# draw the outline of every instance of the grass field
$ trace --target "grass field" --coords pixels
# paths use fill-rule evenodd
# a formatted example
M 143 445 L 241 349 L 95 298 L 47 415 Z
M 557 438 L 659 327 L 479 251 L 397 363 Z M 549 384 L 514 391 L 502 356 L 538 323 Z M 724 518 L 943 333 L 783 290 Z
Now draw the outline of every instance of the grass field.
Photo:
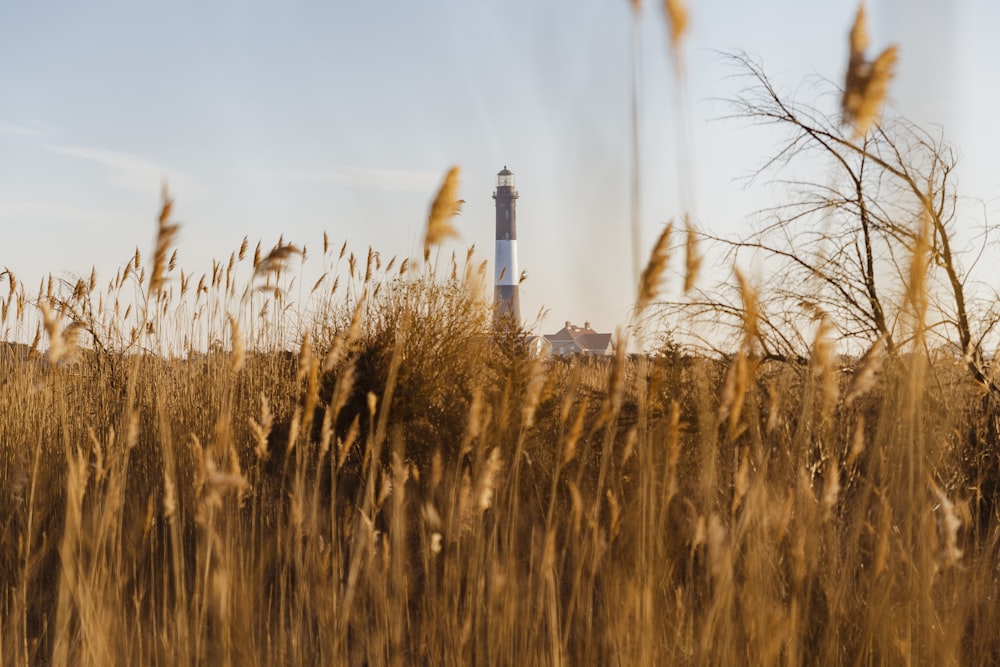
M 5 346 L 0 414 L 0 566 L 3 663 L 11 664 L 989 664 L 1000 658 L 997 632 L 997 404 L 970 377 L 960 359 L 874 352 L 859 361 L 843 360 L 820 334 L 807 362 L 765 360 L 754 351 L 752 294 L 747 293 L 746 337 L 730 357 L 718 359 L 667 346 L 655 354 L 607 359 L 534 360 L 517 330 L 490 334 L 490 310 L 483 300 L 483 268 L 456 260 L 402 266 L 324 246 L 323 263 L 332 271 L 313 288 L 307 309 L 289 305 L 279 287 L 293 279 L 297 249 L 285 245 L 253 260 L 246 246 L 199 285 L 168 264 L 168 214 L 160 230 L 161 279 L 136 256 L 105 290 L 84 280 L 40 295 L 44 313 L 35 345 Z M 30 332 L 33 308 L 11 275 L 6 325 Z M 126 295 L 139 295 L 135 306 L 123 313 Z
M 0 277 L 0 403 L 0 661 L 5 665 L 984 665 L 1000 663 L 1000 507 L 1000 429 L 996 369 L 964 340 L 965 354 L 928 342 L 928 311 L 941 306 L 929 275 L 940 269 L 959 298 L 966 283 L 946 243 L 950 229 L 933 192 L 864 138 L 876 121 L 897 52 L 864 61 L 867 35 L 855 26 L 843 111 L 862 139 L 841 138 L 846 168 L 884 158 L 876 183 L 901 178 L 892 203 L 908 217 L 871 228 L 887 241 L 898 290 L 875 294 L 877 273 L 825 281 L 857 307 L 843 310 L 860 321 L 873 303 L 866 354 L 846 358 L 833 319 L 813 304 L 815 338 L 800 355 L 770 354 L 761 341 L 780 331 L 770 298 L 738 276 L 735 305 L 700 302 L 697 309 L 737 322 L 723 355 L 681 345 L 685 310 L 657 311 L 658 291 L 673 248 L 668 226 L 641 275 L 635 314 L 612 358 L 535 359 L 524 330 L 493 320 L 485 267 L 442 250 L 458 208 L 458 170 L 450 171 L 430 209 L 424 257 L 401 261 L 322 243 L 320 278 L 307 280 L 305 249 L 281 241 L 270 250 L 244 244 L 204 275 L 176 267 L 170 197 L 165 194 L 152 256 L 136 253 L 113 278 L 50 279 L 34 294 L 8 269 Z M 685 294 L 693 288 L 701 262 L 695 228 L 687 223 L 682 245 Z M 686 18 L 682 2 L 665 2 L 676 49 Z M 964 337 L 978 326 L 962 300 L 954 324 Z M 643 327 L 671 330 L 660 345 L 641 338 Z M 789 112 L 764 98 L 748 115 Z M 879 197 L 863 198 L 859 166 L 857 204 L 863 208 Z

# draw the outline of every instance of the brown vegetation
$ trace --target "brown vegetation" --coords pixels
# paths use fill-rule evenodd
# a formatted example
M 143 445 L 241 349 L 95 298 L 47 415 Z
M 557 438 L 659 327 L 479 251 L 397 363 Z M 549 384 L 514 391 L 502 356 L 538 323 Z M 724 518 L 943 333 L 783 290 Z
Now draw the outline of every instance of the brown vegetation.
M 805 364 L 761 360 L 754 291 L 744 283 L 744 341 L 735 355 L 719 361 L 669 348 L 653 357 L 545 361 L 529 358 L 520 333 L 491 336 L 479 269 L 471 265 L 396 271 L 369 252 L 368 268 L 349 260 L 351 281 L 311 306 L 328 317 L 288 330 L 280 266 L 267 289 L 242 289 L 219 268 L 196 298 L 173 305 L 169 280 L 147 322 L 115 321 L 115 292 L 54 295 L 47 336 L 64 342 L 63 358 L 29 363 L 26 353 L 6 360 L 0 424 L 2 648 L 4 664 L 523 664 L 804 664 L 987 663 L 996 659 L 997 456 L 995 406 L 957 359 L 873 354 L 855 366 L 840 363 L 823 327 Z M 202 318 L 213 321 L 205 340 L 248 338 L 245 353 L 237 343 L 180 360 L 167 353 Z M 58 315 L 73 311 L 92 318 L 69 327 Z M 118 332 L 91 346 L 80 332 Z M 302 342 L 293 354 L 280 351 L 291 335 Z M 313 292 L 330 293 L 329 277 Z M 223 303 L 232 318 L 212 314 Z
M 621 339 L 614 359 L 535 359 L 516 327 L 491 331 L 482 264 L 430 261 L 430 246 L 453 234 L 458 170 L 450 170 L 429 214 L 423 263 L 333 252 L 324 235 L 321 276 L 298 305 L 288 300 L 307 250 L 284 242 L 246 262 L 248 243 L 196 281 L 167 259 L 176 230 L 165 193 L 149 281 L 139 251 L 102 291 L 95 280 L 49 281 L 34 299 L 9 270 L 0 327 L 32 344 L 0 345 L 0 662 L 11 665 L 581 664 L 792 665 L 996 664 L 999 660 L 1000 456 L 995 370 L 981 349 L 994 320 L 976 321 L 951 241 L 954 212 L 947 179 L 951 155 L 940 143 L 904 123 L 899 133 L 867 126 L 858 143 L 813 109 L 785 104 L 758 67 L 746 60 L 760 95 L 743 100 L 745 113 L 795 130 L 790 155 L 811 140 L 842 166 L 846 185 L 822 200 L 843 225 L 810 237 L 838 251 L 825 260 L 775 241 L 805 218 L 782 214 L 762 235 L 730 245 L 785 259 L 803 281 L 762 290 L 739 274 L 728 295 L 694 288 L 703 250 L 686 216 L 684 303 L 665 312 L 656 295 L 669 259 L 667 227 L 641 277 L 635 325 L 653 310 L 696 320 L 699 313 L 733 325 L 724 355 L 670 345 L 632 357 Z M 931 345 L 928 331 L 938 325 L 959 335 L 960 351 Z M 687 24 L 683 3 L 666 2 L 675 43 Z M 807 328 L 787 308 L 811 289 Z M 840 356 L 843 341 L 864 342 L 867 353 L 858 361 Z M 893 262 L 889 288 L 874 267 L 878 257 Z

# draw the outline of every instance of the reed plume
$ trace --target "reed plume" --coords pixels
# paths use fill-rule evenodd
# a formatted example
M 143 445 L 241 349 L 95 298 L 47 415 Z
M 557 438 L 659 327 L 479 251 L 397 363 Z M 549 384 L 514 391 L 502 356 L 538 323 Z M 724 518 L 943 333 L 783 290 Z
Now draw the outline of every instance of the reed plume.
M 301 256 L 302 252 L 298 247 L 292 244 L 287 244 L 279 242 L 267 255 L 258 261 L 255 258 L 255 263 L 254 278 L 274 273 L 279 273 L 283 271 L 292 257 L 297 255 Z
M 430 246 L 439 244 L 449 237 L 457 237 L 458 233 L 451 224 L 451 219 L 460 213 L 464 200 L 458 199 L 459 178 L 460 168 L 454 165 L 447 173 L 431 206 L 428 217 L 425 238 L 425 252 Z
M 671 222 L 662 231 L 651 253 L 650 258 L 640 277 L 639 294 L 636 306 L 636 315 L 639 316 L 657 295 L 663 274 L 669 261 L 669 246 L 673 223 Z
M 155 247 L 153 266 L 149 282 L 149 295 L 159 296 L 165 283 L 165 274 L 168 263 L 167 254 L 179 230 L 179 224 L 169 222 L 173 206 L 173 200 L 170 196 L 166 180 L 162 187 L 162 201 L 161 210 L 158 219 L 158 229 Z M 138 249 L 136 249 L 135 266 L 138 269 L 140 258 Z
M 687 31 L 688 25 L 688 10 L 684 0 L 664 0 L 664 9 L 668 22 L 670 37 L 671 48 L 676 54 L 679 48 L 680 43 Z
M 853 26 L 850 33 L 850 55 L 842 101 L 843 122 L 852 127 L 857 138 L 865 136 L 870 128 L 878 120 L 888 89 L 888 84 L 894 74 L 893 70 L 898 58 L 898 49 L 894 45 L 887 48 L 872 61 L 867 60 L 865 54 L 870 42 L 867 25 L 867 13 L 863 1 L 859 6 Z
M 47 301 L 41 301 L 38 306 L 42 312 L 44 325 L 49 341 L 49 348 L 48 355 L 49 363 L 54 366 L 68 353 L 68 347 L 60 330 L 58 318 Z M 33 348 L 37 343 L 32 343 Z M 36 341 L 38 337 L 36 333 Z
M 686 236 L 685 245 L 685 274 L 683 291 L 686 293 L 692 289 L 696 280 L 701 266 L 702 258 L 699 252 L 698 245 L 697 233 L 692 224 L 688 215 L 685 215 L 685 232 Z

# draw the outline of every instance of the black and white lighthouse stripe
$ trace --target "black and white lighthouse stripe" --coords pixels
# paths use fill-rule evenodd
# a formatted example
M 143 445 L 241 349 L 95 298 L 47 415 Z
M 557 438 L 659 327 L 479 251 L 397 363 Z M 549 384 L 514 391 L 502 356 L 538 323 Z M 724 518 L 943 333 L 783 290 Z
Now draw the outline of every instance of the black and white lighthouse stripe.
M 495 301 L 497 318 L 506 320 L 520 325 L 520 315 L 518 285 L 520 277 L 517 260 L 516 231 L 516 202 L 518 195 L 515 186 L 513 173 L 505 167 L 498 173 L 496 190 L 493 195 L 496 205 Z

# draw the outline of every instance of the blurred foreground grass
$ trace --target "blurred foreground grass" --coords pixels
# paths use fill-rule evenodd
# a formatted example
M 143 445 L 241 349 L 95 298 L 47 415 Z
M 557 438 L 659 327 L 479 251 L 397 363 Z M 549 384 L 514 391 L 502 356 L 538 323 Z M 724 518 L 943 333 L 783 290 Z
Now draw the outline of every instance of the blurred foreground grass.
M 458 260 L 414 267 L 336 252 L 324 242 L 325 275 L 310 292 L 307 308 L 288 304 L 297 247 L 253 259 L 245 246 L 197 286 L 189 276 L 149 289 L 139 253 L 103 292 L 92 280 L 57 284 L 38 298 L 47 311 L 36 344 L 4 346 L 0 400 L 0 657 L 9 665 L 50 664 L 991 664 L 1000 659 L 997 566 L 997 409 L 956 358 L 916 355 L 845 360 L 819 335 L 808 361 L 763 360 L 747 337 L 736 353 L 721 360 L 667 346 L 649 355 L 564 359 L 532 359 L 522 331 L 492 332 L 481 267 Z M 11 275 L 6 326 L 30 333 L 33 307 Z

